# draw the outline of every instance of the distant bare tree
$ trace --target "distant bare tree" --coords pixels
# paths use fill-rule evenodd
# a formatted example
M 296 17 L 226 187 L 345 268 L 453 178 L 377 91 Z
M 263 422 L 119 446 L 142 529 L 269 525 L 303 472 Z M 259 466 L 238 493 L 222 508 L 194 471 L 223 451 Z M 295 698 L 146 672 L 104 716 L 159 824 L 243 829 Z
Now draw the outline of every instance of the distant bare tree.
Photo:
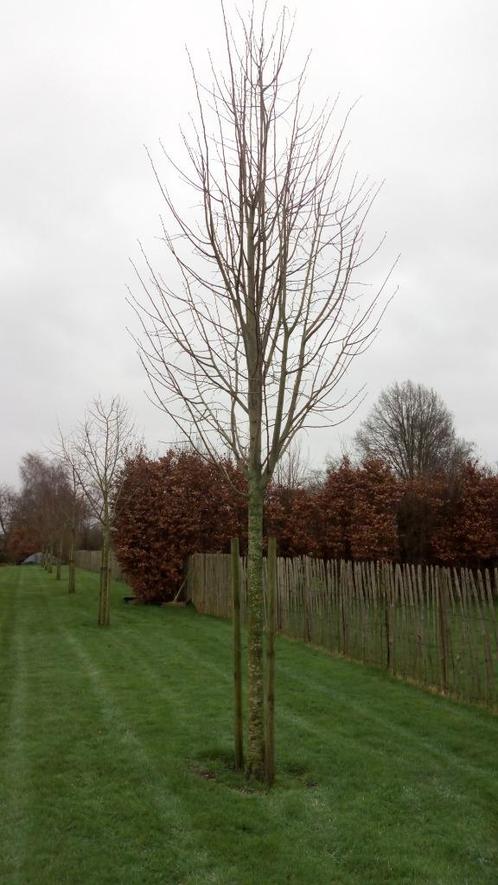
M 76 579 L 75 556 L 78 535 L 84 520 L 88 512 L 88 505 L 80 490 L 76 470 L 74 464 L 68 462 L 67 466 L 72 494 L 70 511 L 68 514 L 69 538 L 68 559 L 68 592 L 73 594 L 76 590 Z
M 3 535 L 7 535 L 9 529 L 17 495 L 14 489 L 9 485 L 4 483 L 0 483 L 0 530 Z
M 310 464 L 303 453 L 302 447 L 299 441 L 293 441 L 278 462 L 274 472 L 274 481 L 278 485 L 292 490 L 306 485 L 311 472 Z
M 126 406 L 117 395 L 107 403 L 98 396 L 87 409 L 84 419 L 70 438 L 66 439 L 61 434 L 61 444 L 66 462 L 70 466 L 75 483 L 84 494 L 91 514 L 100 524 L 102 529 L 102 545 L 98 624 L 104 626 L 110 625 L 110 582 L 111 578 L 110 557 L 112 546 L 111 532 L 116 498 L 119 492 L 120 474 L 126 458 L 131 451 L 134 437 L 134 427 Z
M 0 553 L 3 554 L 7 545 L 9 533 L 18 497 L 13 487 L 5 483 L 0 483 Z
M 60 562 L 66 527 L 67 512 L 71 495 L 68 479 L 64 466 L 58 458 L 48 458 L 32 451 L 21 458 L 20 471 L 22 486 L 17 501 L 15 515 L 16 521 L 24 526 L 32 536 L 38 538 L 43 549 L 44 563 L 50 571 L 52 567 L 52 562 L 56 560 L 58 568 L 57 574 L 60 578 Z
M 388 463 L 396 474 L 403 478 L 410 478 L 439 471 L 453 471 L 472 455 L 472 444 L 456 437 L 453 417 L 442 399 L 434 390 L 408 380 L 400 384 L 396 382 L 381 393 L 378 400 L 356 434 L 355 441 L 357 449 L 363 457 L 378 457 Z
M 75 553 L 78 536 L 89 513 L 89 506 L 85 495 L 80 486 L 76 469 L 76 458 L 71 449 L 71 443 L 65 439 L 59 427 L 59 440 L 58 451 L 66 473 L 67 481 L 70 492 L 66 499 L 64 514 L 64 527 L 67 538 L 68 588 L 69 593 L 76 593 L 76 578 Z
M 294 79 L 284 71 L 291 31 L 285 9 L 272 30 L 264 12 L 258 22 L 252 10 L 246 19 L 237 19 L 237 36 L 222 7 L 226 54 L 223 72 L 211 63 L 211 82 L 205 87 L 192 70 L 198 110 L 191 137 L 183 136 L 189 165 L 183 169 L 163 150 L 170 170 L 191 188 L 200 204 L 197 218 L 177 205 L 151 158 L 171 225 L 163 224 L 164 240 L 178 272 L 177 283 L 168 282 L 155 271 L 143 253 L 148 272 L 138 274 L 143 296 L 130 296 L 143 326 L 138 342 L 141 358 L 157 401 L 191 442 L 214 456 L 218 449 L 229 450 L 246 473 L 248 485 L 248 646 L 249 702 L 247 776 L 263 779 L 264 768 L 262 531 L 265 490 L 280 460 L 301 428 L 330 425 L 343 420 L 355 399 L 339 392 L 352 361 L 365 350 L 379 324 L 383 285 L 372 293 L 359 278 L 369 257 L 364 248 L 364 224 L 378 189 L 355 178 L 343 185 L 345 119 L 334 134 L 330 127 L 334 106 L 315 111 L 303 109 L 304 70 Z

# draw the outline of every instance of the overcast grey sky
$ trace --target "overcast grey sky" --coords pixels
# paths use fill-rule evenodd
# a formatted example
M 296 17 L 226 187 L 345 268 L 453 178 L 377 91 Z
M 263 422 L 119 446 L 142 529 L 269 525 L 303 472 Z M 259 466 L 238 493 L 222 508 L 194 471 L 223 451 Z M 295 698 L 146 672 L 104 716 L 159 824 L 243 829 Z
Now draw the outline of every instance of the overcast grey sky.
M 140 238 L 166 275 L 169 258 L 157 246 L 161 201 L 144 155 L 144 142 L 153 148 L 158 138 L 175 145 L 177 126 L 194 105 L 184 44 L 201 64 L 208 46 L 216 53 L 222 47 L 218 0 L 176 3 L 128 0 L 88 0 L 84 3 L 3 0 L 0 15 L 0 62 L 2 127 L 0 175 L 0 364 L 1 392 L 0 481 L 16 481 L 18 459 L 28 450 L 41 450 L 53 440 L 58 420 L 67 428 L 78 420 L 92 395 L 122 393 L 152 449 L 175 435 L 164 416 L 147 401 L 143 371 L 125 327 L 135 322 L 125 301 L 127 283 L 133 282 L 127 258 L 137 255 L 136 239 Z M 484 460 L 498 461 L 495 408 L 498 402 L 498 253 L 498 150 L 497 51 L 498 4 L 492 0 L 351 0 L 347 3 L 298 0 L 293 56 L 300 61 L 310 47 L 313 51 L 308 83 L 318 99 L 340 92 L 345 106 L 361 96 L 350 126 L 351 163 L 374 180 L 387 180 L 369 225 L 372 236 L 389 232 L 383 255 L 386 267 L 399 251 L 402 257 L 395 277 L 400 289 L 383 323 L 382 333 L 366 356 L 355 364 L 349 389 L 367 382 L 367 397 L 359 413 L 338 430 L 312 432 L 303 443 L 316 462 L 339 450 L 341 439 L 347 440 L 382 388 L 394 380 L 412 379 L 435 387 L 453 411 L 459 433 L 475 441 Z

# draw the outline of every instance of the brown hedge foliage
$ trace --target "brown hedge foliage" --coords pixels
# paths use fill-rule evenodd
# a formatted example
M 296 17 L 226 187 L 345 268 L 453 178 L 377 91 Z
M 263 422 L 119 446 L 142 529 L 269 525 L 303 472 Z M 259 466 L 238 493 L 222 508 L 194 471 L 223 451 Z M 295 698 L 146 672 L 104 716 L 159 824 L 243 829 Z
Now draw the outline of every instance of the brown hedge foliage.
M 431 558 L 450 564 L 462 563 L 472 567 L 494 561 L 498 556 L 498 477 L 485 468 L 467 463 L 453 483 L 443 488 L 438 508 L 438 516 L 432 538 Z
M 463 563 L 473 566 L 498 562 L 498 477 L 484 468 L 468 463 L 455 477 L 436 476 L 407 481 L 398 480 L 384 463 L 374 459 L 355 466 L 347 458 L 327 470 L 322 482 L 310 487 L 287 488 L 273 483 L 267 491 L 265 534 L 276 535 L 281 556 L 313 555 L 324 558 L 397 559 L 448 564 Z M 244 498 L 245 479 L 229 462 L 209 463 L 195 453 L 172 450 L 159 460 L 138 456 L 126 466 L 122 491 L 116 508 L 115 547 L 119 561 L 137 595 L 147 602 L 170 599 L 181 585 L 186 558 L 193 552 L 229 551 L 230 537 L 239 536 L 243 552 L 246 544 L 246 508 Z
M 157 461 L 141 455 L 126 465 L 116 511 L 114 527 L 114 545 L 116 554 L 129 582 L 139 597 L 148 602 L 171 599 L 182 582 L 184 564 L 187 557 L 192 551 L 209 552 L 228 550 L 230 538 L 243 533 L 244 498 L 234 490 L 243 490 L 243 480 L 229 462 L 218 465 L 208 463 L 195 453 L 171 450 Z M 228 472 L 233 486 L 224 476 L 221 466 Z
M 320 525 L 319 555 L 325 558 L 370 559 L 385 559 L 396 558 L 398 551 L 398 543 L 396 519 L 396 510 L 400 494 L 399 483 L 386 465 L 375 459 L 366 460 L 360 466 L 353 466 L 347 457 L 337 467 L 328 469 L 322 488 L 319 493 Z
M 277 538 L 279 555 L 291 557 L 307 555 L 320 556 L 320 522 L 321 518 L 319 496 L 315 490 L 304 488 L 287 488 L 281 485 L 274 484 L 269 487 L 267 494 L 265 520 L 265 532 L 267 536 L 273 536 Z
M 434 477 L 429 481 L 424 476 L 410 480 L 400 481 L 401 494 L 397 510 L 397 514 L 399 549 L 400 558 L 405 561 L 418 562 L 431 562 L 433 557 L 433 538 L 441 519 L 441 510 L 445 492 L 449 492 L 448 485 L 444 478 Z
M 398 509 L 398 521 L 401 558 L 412 561 L 433 562 L 448 565 L 462 564 L 472 567 L 495 564 L 498 559 L 498 477 L 483 466 L 467 462 L 456 475 L 450 476 L 443 475 L 407 481 L 404 486 Z
M 402 492 L 399 483 L 388 466 L 376 459 L 365 460 L 356 470 L 356 483 L 351 534 L 351 549 L 353 559 L 396 559 L 399 554 L 399 545 L 397 529 L 397 510 Z

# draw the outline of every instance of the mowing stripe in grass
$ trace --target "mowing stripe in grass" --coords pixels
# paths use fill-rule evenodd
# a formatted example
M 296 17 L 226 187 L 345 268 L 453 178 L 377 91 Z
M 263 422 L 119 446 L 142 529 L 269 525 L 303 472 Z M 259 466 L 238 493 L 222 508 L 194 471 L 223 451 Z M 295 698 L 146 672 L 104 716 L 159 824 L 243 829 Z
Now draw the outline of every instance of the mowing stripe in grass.
M 169 778 L 164 776 L 162 756 L 148 749 L 137 733 L 137 722 L 134 728 L 125 713 L 117 693 L 110 688 L 105 670 L 91 658 L 81 642 L 66 630 L 61 630 L 61 635 L 72 651 L 88 681 L 90 689 L 98 700 L 102 722 L 111 738 L 118 741 L 125 750 L 129 761 L 125 777 L 133 770 L 133 781 L 140 780 L 143 801 L 157 813 L 164 838 L 168 840 L 173 854 L 181 852 L 183 856 L 195 850 L 196 862 L 208 870 L 215 864 L 210 858 L 208 845 L 201 843 L 190 827 L 189 813 L 182 795 L 184 784 L 176 784 Z M 157 714 L 157 702 L 160 697 L 161 717 L 160 726 L 162 734 L 168 736 L 175 727 L 175 717 L 172 707 L 181 708 L 181 698 L 172 691 L 165 679 L 161 679 L 157 672 L 143 662 L 143 658 L 137 652 L 137 642 L 131 650 L 119 633 L 115 632 L 105 635 L 105 643 L 112 651 L 113 664 L 119 663 L 120 659 L 125 660 L 128 668 L 135 661 L 154 686 L 154 693 L 152 697 L 144 695 L 144 704 L 153 705 Z M 169 708 L 164 718 L 164 699 Z M 150 737 L 150 726 L 147 730 Z
M 25 743 L 29 737 L 27 733 L 26 705 L 28 688 L 27 684 L 22 611 L 18 602 L 22 578 L 22 572 L 8 600 L 8 615 L 3 622 L 9 625 L 3 636 L 9 665 L 4 671 L 2 681 L 4 720 L 6 724 L 5 739 L 0 752 L 4 783 L 4 795 L 1 801 L 2 816 L 5 820 L 10 836 L 6 849 L 5 863 L 13 884 L 23 882 L 23 868 L 26 849 L 26 833 L 25 808 L 29 802 L 30 784 Z
M 355 701 L 351 696 L 345 697 L 337 691 L 331 690 L 317 683 L 314 687 L 316 691 L 328 696 L 330 707 L 334 712 L 334 727 L 341 730 L 341 718 L 348 717 L 353 713 L 358 720 L 367 723 L 373 723 L 383 731 L 388 731 L 405 742 L 409 741 L 411 746 L 415 742 L 418 754 L 425 757 L 427 753 L 447 767 L 454 765 L 472 777 L 479 777 L 492 781 L 498 777 L 498 771 L 495 763 L 490 766 L 485 757 L 476 762 L 463 759 L 447 745 L 443 749 L 437 747 L 426 738 L 416 733 L 418 728 L 424 723 L 422 718 L 412 718 L 410 727 L 405 727 L 400 724 L 390 720 L 387 708 L 382 716 L 360 702 Z M 293 711 L 288 712 L 284 709 L 281 713 L 307 732 L 325 735 L 327 727 L 318 725 L 315 718 L 312 727 L 305 717 L 301 717 Z M 457 702 L 447 701 L 436 696 L 433 701 L 452 706 L 447 709 L 448 716 L 455 717 L 455 737 L 458 737 L 458 725 L 464 721 L 465 715 L 458 707 Z M 288 668 L 282 668 L 285 678 L 306 686 L 308 681 Z M 490 740 L 495 741 L 496 727 L 493 721 L 487 722 L 483 716 L 484 731 L 488 725 Z M 358 739 L 364 751 L 369 749 L 365 742 L 365 734 Z M 348 662 L 348 666 L 365 667 L 362 663 Z M 413 687 L 414 692 L 420 696 L 421 690 Z M 332 683 L 334 667 L 332 663 L 331 672 Z M 475 716 L 475 710 L 469 710 L 471 716 Z M 403 692 L 412 687 L 403 686 Z M 394 688 L 400 683 L 392 682 Z
M 167 744 L 175 732 L 192 738 L 186 729 L 185 708 L 181 682 L 174 671 L 165 671 L 158 660 L 161 656 L 155 655 L 156 670 L 147 663 L 147 654 L 151 655 L 150 644 L 134 633 L 132 646 L 127 640 L 126 631 L 113 630 L 92 632 L 92 637 L 98 645 L 104 641 L 114 668 L 108 671 L 92 658 L 81 642 L 65 629 L 61 629 L 64 642 L 69 646 L 81 665 L 80 669 L 89 677 L 92 692 L 98 700 L 102 719 L 109 732 L 126 748 L 132 769 L 137 767 L 144 779 L 143 799 L 158 811 L 161 821 L 167 821 L 171 829 L 165 835 L 174 847 L 176 840 L 180 843 L 183 857 L 195 853 L 196 863 L 206 869 L 199 882 L 211 881 L 210 869 L 217 867 L 204 837 L 192 829 L 184 799 L 199 790 L 198 776 L 186 769 L 184 776 L 174 779 L 164 776 L 163 769 L 167 750 L 161 755 L 146 748 L 145 741 L 138 736 L 139 732 L 144 733 L 149 741 L 154 731 L 159 732 Z M 168 655 L 182 662 L 182 678 L 195 678 L 203 669 L 216 675 L 222 694 L 226 692 L 221 684 L 229 679 L 221 667 L 209 661 L 205 654 L 192 654 L 191 642 L 175 638 L 162 623 L 159 627 L 162 640 L 168 644 Z M 126 681 L 115 683 L 115 669 L 125 674 L 134 672 L 142 674 L 145 684 L 154 686 L 153 694 L 143 693 L 144 713 L 132 727 L 125 710 L 127 700 L 126 693 L 121 697 L 121 691 L 126 688 Z M 114 687 L 110 689 L 109 681 L 114 675 Z M 212 815 L 211 804 L 208 800 L 208 814 Z M 188 742 L 186 741 L 186 760 L 189 754 Z M 126 667 L 121 667 L 121 661 L 126 661 Z M 265 814 L 260 814 L 260 821 L 264 820 Z M 223 881 L 213 877 L 212 881 Z

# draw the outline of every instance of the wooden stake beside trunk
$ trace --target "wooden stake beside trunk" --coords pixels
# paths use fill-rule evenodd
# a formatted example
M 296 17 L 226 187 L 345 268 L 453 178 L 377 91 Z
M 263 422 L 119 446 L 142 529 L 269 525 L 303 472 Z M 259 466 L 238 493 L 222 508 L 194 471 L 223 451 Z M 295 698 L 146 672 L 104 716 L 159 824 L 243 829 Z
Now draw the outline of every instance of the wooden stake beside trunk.
M 248 540 L 246 597 L 248 664 L 248 715 L 246 771 L 248 778 L 264 782 L 264 672 L 263 651 L 264 629 L 263 566 L 263 521 L 264 487 L 261 481 L 260 471 L 254 470 L 249 472 L 248 485 Z
M 275 772 L 274 736 L 275 678 L 275 633 L 276 611 L 277 579 L 277 547 L 275 538 L 268 538 L 267 567 L 267 601 L 266 640 L 265 707 L 265 781 L 270 788 L 274 782 Z
M 235 770 L 242 770 L 244 765 L 243 750 L 243 727 L 242 704 L 242 679 L 241 656 L 241 631 L 240 608 L 240 564 L 239 543 L 238 539 L 231 539 L 231 573 L 233 608 L 233 665 L 234 687 L 234 738 Z

